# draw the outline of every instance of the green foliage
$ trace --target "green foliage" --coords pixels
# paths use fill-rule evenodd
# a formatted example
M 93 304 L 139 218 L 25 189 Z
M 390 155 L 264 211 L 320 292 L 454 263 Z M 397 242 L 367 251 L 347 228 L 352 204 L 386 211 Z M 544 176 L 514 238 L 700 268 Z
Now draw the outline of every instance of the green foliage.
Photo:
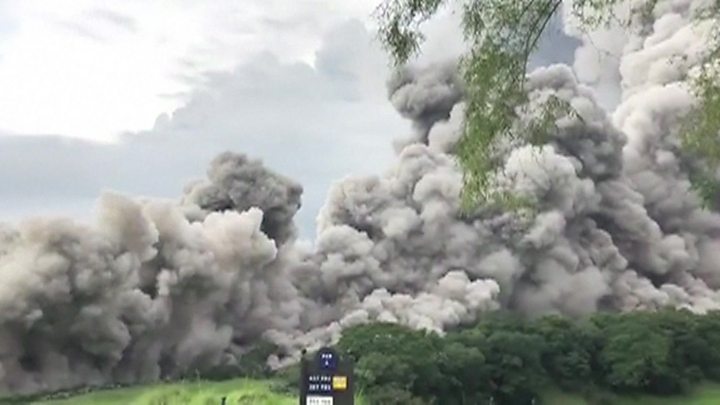
M 343 354 L 353 357 L 357 361 L 358 355 L 370 352 L 407 357 L 413 357 L 420 353 L 432 352 L 437 348 L 441 338 L 435 334 L 423 331 L 414 330 L 397 324 L 389 323 L 376 323 L 368 325 L 361 325 L 345 329 L 337 346 Z
M 442 339 L 436 335 L 414 330 L 393 324 L 380 323 L 365 327 L 356 327 L 346 330 L 338 343 L 338 348 L 342 354 L 352 357 L 356 359 L 355 373 L 358 380 L 363 386 L 374 387 L 382 386 L 387 382 L 392 382 L 396 388 L 408 390 L 421 396 L 429 394 L 441 380 L 440 371 L 434 357 L 428 354 L 437 353 L 441 348 Z M 372 389 L 367 393 L 372 396 Z
M 415 396 L 410 392 L 393 384 L 375 386 L 366 397 L 369 404 L 388 405 L 424 405 L 429 403 L 422 399 Z
M 394 60 L 400 62 L 406 62 L 418 49 L 423 37 L 419 30 L 420 25 L 434 14 L 443 2 L 443 0 L 389 0 L 382 4 L 376 11 L 376 15 L 383 27 L 380 38 L 386 49 L 390 51 Z
M 650 392 L 666 389 L 669 391 L 657 393 L 672 393 L 682 390 L 682 379 L 674 373 L 671 357 L 672 342 L 668 335 L 657 329 L 649 329 L 645 322 L 621 322 L 604 331 L 607 335 L 605 344 L 599 356 L 600 366 L 606 371 L 605 380 L 612 388 L 623 390 L 646 390 Z
M 485 357 L 480 349 L 476 347 L 469 347 L 456 342 L 448 341 L 441 351 L 435 354 L 435 361 L 440 371 L 446 377 L 439 392 L 444 393 L 448 396 L 452 396 L 452 392 L 466 391 L 466 395 L 471 395 L 483 390 L 482 382 L 479 373 L 485 362 Z
M 550 385 L 580 393 L 594 403 L 614 403 L 608 390 L 633 394 L 674 395 L 688 392 L 689 388 L 704 379 L 717 379 L 720 368 L 720 313 L 696 315 L 686 311 L 667 310 L 658 312 L 640 312 L 624 314 L 598 314 L 582 321 L 558 316 L 550 316 L 529 320 L 507 314 L 491 315 L 471 327 L 451 332 L 442 337 L 390 324 L 372 324 L 353 327 L 344 333 L 338 346 L 342 352 L 355 358 L 357 381 L 372 403 L 484 404 L 493 402 L 497 404 L 528 404 Z M 391 397 L 403 398 L 403 402 L 389 402 Z
M 410 364 L 404 362 L 406 359 L 401 356 L 390 355 L 383 353 L 370 353 L 360 359 L 356 366 L 356 377 L 366 385 L 371 386 L 378 385 L 382 385 L 384 381 L 392 381 L 394 385 L 402 389 L 410 389 L 413 385 L 417 377 L 414 373 L 414 371 Z
M 695 323 L 692 332 L 694 338 L 692 343 L 685 342 L 691 361 L 701 369 L 706 378 L 720 382 L 720 313 L 716 312 L 712 312 L 703 317 L 700 321 Z
M 464 172 L 463 206 L 467 210 L 473 208 L 477 203 L 496 200 L 497 196 L 489 190 L 488 184 L 492 174 L 501 164 L 494 152 L 494 148 L 501 137 L 514 138 L 519 136 L 512 126 L 517 120 L 517 109 L 527 101 L 524 83 L 528 59 L 536 46 L 542 31 L 561 2 L 557 0 L 533 1 L 473 0 L 467 3 L 464 10 L 464 31 L 472 46 L 462 65 L 466 87 L 467 107 L 465 134 L 458 144 L 457 155 Z M 534 125 L 533 137 L 545 138 L 554 120 L 541 117 Z
M 284 393 L 298 393 L 300 389 L 299 381 L 300 383 L 301 370 L 300 363 L 295 363 L 276 371 L 275 375 L 276 381 L 272 386 L 272 388 L 275 392 Z
M 488 371 L 490 376 L 490 382 L 493 393 L 500 403 L 529 403 L 539 390 L 544 380 L 544 371 L 541 364 L 541 354 L 544 350 L 545 341 L 538 335 L 512 331 L 497 331 L 488 336 L 485 347 Z
M 601 381 L 617 390 L 639 391 L 665 395 L 686 392 L 690 385 L 704 378 L 714 378 L 713 373 L 717 371 L 713 365 L 718 363 L 717 351 L 709 346 L 714 344 L 717 325 L 716 315 L 698 316 L 685 311 L 665 311 L 657 313 L 631 313 L 618 318 L 610 315 L 595 316 L 593 321 L 601 331 L 602 339 L 602 347 L 598 357 L 598 369 Z
M 214 367 L 201 373 L 195 370 L 186 377 L 190 378 L 202 376 L 202 378 L 212 380 L 225 380 L 231 378 L 243 377 L 252 378 L 259 378 L 266 377 L 270 374 L 270 370 L 267 364 L 267 360 L 270 355 L 277 352 L 278 347 L 272 343 L 260 341 L 251 348 L 248 352 L 243 355 L 239 364 L 222 364 Z
M 573 111 L 568 104 L 549 99 L 546 104 L 526 128 L 514 128 L 519 111 L 528 102 L 525 86 L 528 61 L 549 21 L 561 4 L 562 0 L 462 0 L 463 12 L 463 28 L 469 50 L 462 60 L 461 67 L 466 86 L 466 100 L 467 104 L 464 135 L 459 142 L 456 153 L 464 173 L 463 208 L 470 211 L 480 203 L 509 204 L 508 209 L 526 208 L 531 202 L 525 201 L 518 205 L 516 199 L 491 189 L 490 180 L 502 163 L 493 151 L 500 140 L 526 135 L 530 144 L 543 144 L 553 132 L 558 118 Z M 711 51 L 703 64 L 703 72 L 693 85 L 698 91 L 699 106 L 689 120 L 689 127 L 683 138 L 684 148 L 704 162 L 704 168 L 693 174 L 691 180 L 705 202 L 714 200 L 720 188 L 711 173 L 720 163 L 720 85 L 717 80 L 718 55 L 720 51 L 720 36 L 715 33 L 708 41 Z M 420 31 L 421 24 L 432 16 L 447 0 L 387 0 L 378 10 L 381 42 L 389 52 L 395 64 L 404 64 L 417 52 L 424 38 Z M 574 0 L 571 11 L 582 27 L 587 30 L 612 23 L 627 27 L 635 18 L 649 24 L 657 0 L 633 1 L 633 8 L 625 20 L 621 20 L 613 11 L 621 0 Z M 720 1 L 716 1 L 700 18 L 716 18 L 720 9 Z
M 546 343 L 545 350 L 542 355 L 542 365 L 551 379 L 564 389 L 580 389 L 593 379 L 593 360 L 597 355 L 599 343 L 599 331 L 594 325 L 583 322 L 574 322 L 569 319 L 557 316 L 550 316 L 538 320 L 534 325 L 535 332 L 543 337 Z
M 268 376 L 270 372 L 267 362 L 268 357 L 273 354 L 278 352 L 278 347 L 271 343 L 262 341 L 252 347 L 253 348 L 243 355 L 240 361 L 239 373 L 235 376 L 239 376 L 251 378 L 259 378 Z

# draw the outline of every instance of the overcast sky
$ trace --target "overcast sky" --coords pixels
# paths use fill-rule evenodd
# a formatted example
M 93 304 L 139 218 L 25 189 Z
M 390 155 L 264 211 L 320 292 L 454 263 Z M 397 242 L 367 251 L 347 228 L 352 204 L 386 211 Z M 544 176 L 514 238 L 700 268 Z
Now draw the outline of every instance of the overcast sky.
M 380 0 L 128 0 L 111 2 L 95 0 L 0 0 L 0 221 L 15 221 L 34 215 L 68 215 L 84 220 L 91 218 L 94 200 L 106 188 L 129 194 L 176 199 L 189 179 L 203 176 L 208 162 L 218 153 L 230 149 L 260 158 L 270 167 L 301 182 L 305 188 L 303 207 L 298 219 L 304 237 L 313 237 L 315 217 L 330 183 L 350 174 L 380 173 L 389 166 L 393 156 L 391 142 L 411 130 L 386 100 L 387 59 L 374 40 L 374 28 L 370 15 Z M 423 61 L 444 60 L 462 51 L 456 16 L 448 11 L 429 25 Z M 543 54 L 551 61 L 568 56 L 554 55 L 555 45 Z

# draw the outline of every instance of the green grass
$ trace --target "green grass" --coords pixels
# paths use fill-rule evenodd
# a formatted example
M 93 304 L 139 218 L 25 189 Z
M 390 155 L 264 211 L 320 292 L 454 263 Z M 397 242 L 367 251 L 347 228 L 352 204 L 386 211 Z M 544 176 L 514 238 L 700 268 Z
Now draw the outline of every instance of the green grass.
M 662 397 L 646 395 L 625 395 L 619 396 L 611 394 L 606 394 L 606 397 L 610 399 L 609 403 L 616 405 L 716 405 L 720 404 L 720 384 L 716 383 L 704 383 L 697 386 L 687 395 Z M 556 390 L 550 390 L 543 395 L 544 403 L 555 405 L 591 405 L 591 403 L 582 398 L 580 395 L 567 393 Z
M 227 396 L 227 405 L 251 404 L 268 405 L 297 405 L 297 396 L 273 392 L 270 388 L 271 382 L 242 379 L 236 379 L 219 382 L 202 381 L 153 385 L 95 392 L 60 400 L 37 401 L 31 404 L 38 405 L 169 405 L 218 405 L 222 396 Z
M 196 381 L 161 384 L 98 391 L 65 399 L 49 400 L 30 402 L 34 405 L 219 405 L 222 397 L 227 396 L 227 405 L 297 405 L 298 399 L 296 395 L 279 393 L 270 389 L 274 381 L 264 380 L 235 379 L 220 382 L 204 381 Z M 361 394 L 357 396 L 356 405 L 364 405 Z
M 297 395 L 279 393 L 272 390 L 273 380 L 234 379 L 220 382 L 198 381 L 159 384 L 100 391 L 64 399 L 37 401 L 29 403 L 35 405 L 219 405 L 222 397 L 227 396 L 227 405 L 297 405 Z M 720 405 L 720 383 L 703 383 L 684 396 L 659 397 L 644 395 L 628 395 L 618 396 L 608 393 L 603 394 L 614 405 Z M 543 403 L 554 405 L 592 405 L 587 401 L 581 395 L 563 392 L 555 389 L 547 391 L 543 396 Z M 358 393 L 356 405 L 368 405 L 362 398 L 362 393 Z

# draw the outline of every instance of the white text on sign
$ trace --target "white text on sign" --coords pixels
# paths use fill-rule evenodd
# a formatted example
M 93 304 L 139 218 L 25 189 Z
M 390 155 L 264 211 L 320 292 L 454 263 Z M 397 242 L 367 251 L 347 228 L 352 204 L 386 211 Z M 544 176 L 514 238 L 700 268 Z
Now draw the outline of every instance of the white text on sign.
M 332 397 L 324 396 L 308 396 L 306 400 L 306 405 L 333 405 L 333 399 Z

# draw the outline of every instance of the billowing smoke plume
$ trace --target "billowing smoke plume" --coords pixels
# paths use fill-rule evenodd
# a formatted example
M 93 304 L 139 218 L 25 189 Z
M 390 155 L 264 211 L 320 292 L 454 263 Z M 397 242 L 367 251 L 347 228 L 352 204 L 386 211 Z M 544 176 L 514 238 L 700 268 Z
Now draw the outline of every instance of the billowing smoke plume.
M 576 113 L 558 120 L 555 133 L 545 146 L 533 146 L 521 139 L 497 147 L 504 164 L 492 183 L 532 202 L 531 207 L 505 211 L 481 207 L 474 215 L 460 215 L 462 176 L 452 151 L 461 133 L 464 112 L 462 83 L 453 64 L 404 70 L 390 81 L 390 98 L 401 114 L 413 120 L 416 134 L 402 145 L 395 165 L 384 175 L 349 179 L 335 184 L 319 217 L 316 243 L 310 247 L 296 242 L 293 217 L 300 204 L 301 187 L 243 155 L 225 153 L 213 162 L 206 181 L 190 185 L 180 202 L 138 201 L 110 193 L 99 199 L 100 215 L 94 227 L 63 220 L 30 220 L 15 229 L 0 226 L 0 390 L 28 392 L 87 384 L 148 381 L 221 365 L 238 364 L 250 344 L 264 338 L 281 346 L 286 352 L 269 360 L 276 366 L 292 360 L 300 348 L 332 343 L 346 326 L 375 320 L 390 321 L 438 331 L 476 320 L 484 312 L 506 307 L 529 315 L 556 313 L 578 316 L 600 310 L 654 309 L 669 305 L 701 312 L 720 307 L 720 215 L 702 208 L 686 177 L 691 158 L 679 152 L 680 119 L 695 103 L 683 79 L 696 64 L 707 25 L 689 23 L 700 2 L 659 0 L 655 6 L 655 24 L 639 26 L 621 55 L 622 101 L 611 118 L 597 102 L 594 90 L 578 82 L 569 66 L 558 65 L 537 69 L 529 77 L 530 102 L 520 115 L 529 118 L 549 96 L 568 101 Z
M 292 219 L 300 207 L 302 188 L 299 184 L 265 169 L 259 161 L 249 159 L 243 155 L 224 153 L 213 160 L 207 174 L 209 180 L 192 184 L 187 187 L 184 202 L 188 204 L 195 204 L 207 212 L 233 210 L 241 212 L 253 207 L 260 208 L 263 213 L 263 219 L 261 229 L 266 235 L 281 244 L 296 235 L 296 230 Z
M 448 119 L 450 111 L 455 104 L 461 101 L 463 88 L 461 80 L 457 73 L 458 69 L 457 63 L 444 63 L 420 70 L 408 68 L 402 68 L 392 76 L 388 82 L 389 98 L 397 110 L 403 117 L 411 119 L 417 132 L 415 141 L 425 141 L 431 129 L 436 122 Z

